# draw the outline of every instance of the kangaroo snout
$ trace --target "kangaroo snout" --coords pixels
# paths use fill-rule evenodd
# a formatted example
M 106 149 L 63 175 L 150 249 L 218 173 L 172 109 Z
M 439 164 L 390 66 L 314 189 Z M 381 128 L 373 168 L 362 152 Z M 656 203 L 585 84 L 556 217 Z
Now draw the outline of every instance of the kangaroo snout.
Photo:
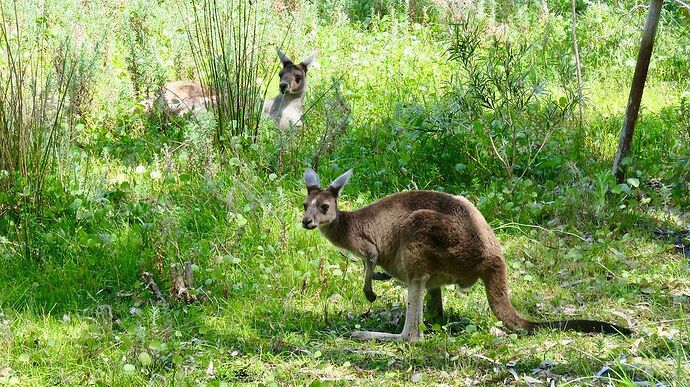
M 285 94 L 287 90 L 288 84 L 287 82 L 280 82 L 279 86 L 281 94 Z
M 303 228 L 308 229 L 313 229 L 317 227 L 317 225 L 315 224 L 313 219 L 308 217 L 304 217 L 302 220 L 302 222 Z

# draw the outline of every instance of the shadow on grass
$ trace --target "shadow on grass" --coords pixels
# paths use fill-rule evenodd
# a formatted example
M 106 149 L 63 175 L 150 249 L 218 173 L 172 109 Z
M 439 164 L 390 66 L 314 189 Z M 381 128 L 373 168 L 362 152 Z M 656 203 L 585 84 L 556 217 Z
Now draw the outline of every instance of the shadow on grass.
M 113 129 L 103 129 L 94 133 L 92 143 L 85 147 L 88 152 L 96 156 L 108 156 L 121 161 L 123 165 L 132 166 L 152 161 L 160 154 L 160 150 L 167 145 L 174 148 L 176 144 L 183 143 L 185 131 L 190 122 L 188 119 L 175 117 L 168 119 L 161 117 L 142 115 L 133 115 L 119 120 Z

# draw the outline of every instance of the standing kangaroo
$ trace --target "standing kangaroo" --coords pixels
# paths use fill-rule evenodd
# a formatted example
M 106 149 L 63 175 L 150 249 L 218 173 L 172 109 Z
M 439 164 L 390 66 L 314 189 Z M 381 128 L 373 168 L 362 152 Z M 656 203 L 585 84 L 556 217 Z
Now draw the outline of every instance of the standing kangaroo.
M 307 70 L 314 65 L 317 52 L 313 52 L 299 64 L 295 64 L 279 49 L 276 50 L 283 67 L 279 73 L 280 81 L 279 85 L 280 93 L 275 97 L 264 102 L 263 113 L 274 119 L 277 123 L 280 129 L 287 129 L 292 125 L 300 128 L 303 124 L 302 120 L 303 110 L 303 98 L 307 85 Z
M 475 206 L 464 197 L 429 191 L 409 191 L 393 194 L 353 212 L 339 211 L 337 200 L 340 192 L 352 174 L 351 169 L 335 180 L 325 189 L 320 188 L 319 178 L 313 170 L 307 169 L 304 176 L 307 189 L 302 224 L 305 229 L 318 229 L 333 245 L 347 250 L 364 260 L 364 291 L 370 301 L 376 298 L 371 287 L 375 267 L 379 265 L 390 275 L 405 283 L 408 288 L 405 324 L 401 334 L 361 331 L 350 332 L 350 337 L 361 339 L 400 340 L 418 340 L 422 337 L 419 327 L 423 317 L 423 301 L 425 289 L 430 291 L 428 308 L 437 315 L 442 315 L 441 285 L 456 284 L 469 289 L 480 278 L 485 287 L 489 305 L 495 316 L 511 331 L 522 330 L 532 332 L 542 327 L 583 332 L 631 334 L 630 330 L 606 322 L 587 320 L 571 320 L 540 322 L 527 321 L 517 313 L 509 298 L 506 266 L 498 240 L 489 225 Z

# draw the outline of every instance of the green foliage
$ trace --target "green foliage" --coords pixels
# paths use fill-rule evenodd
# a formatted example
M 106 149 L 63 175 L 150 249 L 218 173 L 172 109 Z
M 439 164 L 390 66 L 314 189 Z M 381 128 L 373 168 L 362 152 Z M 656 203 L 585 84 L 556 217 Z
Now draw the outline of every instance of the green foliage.
M 126 37 L 125 41 L 127 45 L 127 68 L 134 90 L 136 98 L 141 99 L 145 98 L 162 84 L 164 80 L 164 76 L 160 63 L 156 60 L 155 49 L 155 41 L 151 39 L 152 31 L 152 21 L 151 23 L 152 8 L 156 6 L 151 1 L 145 0 L 133 1 L 133 3 L 126 14 Z
M 451 58 L 461 62 L 461 70 L 454 78 L 454 88 L 447 97 L 450 101 L 443 118 L 451 122 L 433 125 L 438 128 L 452 128 L 451 136 L 455 135 L 471 140 L 463 146 L 465 154 L 470 149 L 491 149 L 477 154 L 473 161 L 481 166 L 480 160 L 492 157 L 499 162 L 511 186 L 515 177 L 520 179 L 526 175 L 533 164 L 538 161 L 541 152 L 550 145 L 555 133 L 563 137 L 577 99 L 577 91 L 571 81 L 549 84 L 546 78 L 539 73 L 539 64 L 532 60 L 538 56 L 538 49 L 524 40 L 516 42 L 497 36 L 484 48 L 480 37 L 485 27 L 468 20 L 456 26 L 449 50 Z M 561 74 L 572 73 L 572 67 L 567 65 L 560 69 Z M 557 80 L 567 80 L 568 76 L 560 76 Z M 554 97 L 555 92 L 562 96 Z

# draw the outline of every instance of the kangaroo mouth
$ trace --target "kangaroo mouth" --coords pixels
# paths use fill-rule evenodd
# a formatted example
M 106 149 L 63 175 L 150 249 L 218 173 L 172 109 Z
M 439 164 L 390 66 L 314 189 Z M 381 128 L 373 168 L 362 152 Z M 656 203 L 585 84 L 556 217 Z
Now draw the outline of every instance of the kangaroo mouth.
M 303 225 L 303 229 L 304 228 L 308 230 L 312 230 L 318 227 L 318 226 L 312 223 L 312 224 L 307 225 Z

